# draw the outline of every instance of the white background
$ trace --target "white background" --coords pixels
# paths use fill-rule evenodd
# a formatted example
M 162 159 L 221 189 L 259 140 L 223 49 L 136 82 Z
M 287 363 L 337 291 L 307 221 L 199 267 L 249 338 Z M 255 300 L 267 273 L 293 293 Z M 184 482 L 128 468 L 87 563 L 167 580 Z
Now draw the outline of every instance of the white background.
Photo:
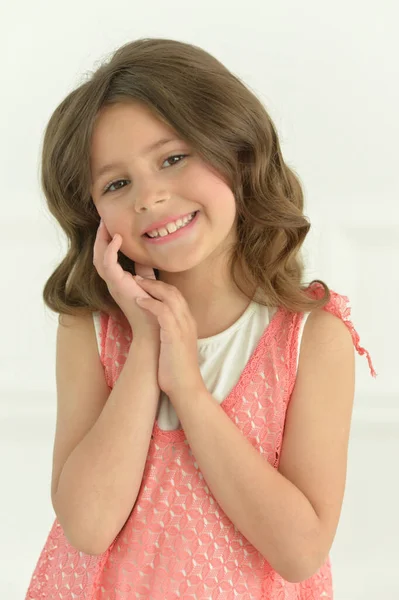
M 215 55 L 259 96 L 277 125 L 285 160 L 299 173 L 304 187 L 307 213 L 313 226 L 304 246 L 308 278 L 322 278 L 336 291 L 351 298 L 352 318 L 363 346 L 370 351 L 379 378 L 371 379 L 366 358 L 357 356 L 356 395 L 349 454 L 347 485 L 340 523 L 331 553 L 336 600 L 399 599 L 397 575 L 399 521 L 397 516 L 399 439 L 398 379 L 397 374 L 399 318 L 398 238 L 399 234 L 398 183 L 398 9 L 395 1 L 268 1 L 134 2 L 94 0 L 61 2 L 27 1 L 0 4 L 2 73 L 0 87 L 1 265 L 0 444 L 1 487 L 0 596 L 9 600 L 23 600 L 31 576 L 55 516 L 51 505 L 50 484 L 56 401 L 55 366 L 56 315 L 45 308 L 41 297 L 43 285 L 63 256 L 67 244 L 60 229 L 47 210 L 40 186 L 40 154 L 44 129 L 55 107 L 122 43 L 142 37 L 165 37 L 196 44 Z

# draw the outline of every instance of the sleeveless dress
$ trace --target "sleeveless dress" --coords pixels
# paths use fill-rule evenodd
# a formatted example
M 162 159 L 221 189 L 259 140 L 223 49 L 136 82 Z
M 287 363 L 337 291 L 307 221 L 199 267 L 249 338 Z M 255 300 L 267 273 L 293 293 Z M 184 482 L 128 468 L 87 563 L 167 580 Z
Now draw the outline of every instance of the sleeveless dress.
M 106 552 L 95 557 L 76 550 L 68 541 L 59 522 L 55 519 L 33 573 L 25 600 L 214 600 L 329 600 L 334 598 L 330 556 L 312 578 L 296 583 L 285 581 L 237 529 L 217 503 L 204 479 L 169 399 L 161 393 L 139 494 L 127 521 Z M 294 387 L 299 357 L 300 342 L 305 320 L 310 313 L 292 313 L 281 307 L 271 310 L 252 301 L 240 318 L 227 330 L 211 338 L 198 339 L 199 366 L 207 388 L 239 430 L 274 468 L 278 469 L 283 438 L 286 411 Z M 108 387 L 112 389 L 123 368 L 132 338 L 132 331 L 127 321 L 114 319 L 105 313 L 93 313 L 99 350 Z M 359 337 L 350 320 L 350 303 L 348 298 L 331 290 L 331 299 L 324 309 L 343 320 L 350 332 L 356 349 L 360 355 L 367 354 L 371 375 L 376 376 L 369 354 L 359 343 Z M 308 286 L 308 293 L 314 298 L 323 297 L 323 287 L 316 282 Z

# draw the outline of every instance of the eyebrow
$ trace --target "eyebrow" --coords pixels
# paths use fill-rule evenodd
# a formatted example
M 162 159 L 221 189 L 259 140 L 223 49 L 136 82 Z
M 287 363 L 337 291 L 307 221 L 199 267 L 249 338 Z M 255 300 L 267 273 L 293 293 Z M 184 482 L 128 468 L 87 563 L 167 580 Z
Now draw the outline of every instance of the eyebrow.
M 172 138 L 163 138 L 154 143 L 151 144 L 144 148 L 143 154 L 146 155 L 152 152 L 162 146 L 170 142 L 175 141 L 183 141 L 178 138 L 174 137 Z M 115 168 L 121 168 L 125 166 L 122 162 L 118 162 L 114 163 L 111 163 L 104 165 L 95 171 L 94 176 L 94 181 L 100 178 L 104 174 L 109 171 L 111 171 Z

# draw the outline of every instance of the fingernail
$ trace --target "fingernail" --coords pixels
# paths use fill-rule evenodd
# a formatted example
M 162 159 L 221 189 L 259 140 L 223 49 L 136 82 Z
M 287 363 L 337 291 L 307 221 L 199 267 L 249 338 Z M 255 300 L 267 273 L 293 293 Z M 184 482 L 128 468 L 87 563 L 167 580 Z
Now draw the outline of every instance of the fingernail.
M 143 277 L 142 277 L 138 275 L 137 275 L 134 277 L 138 280 L 143 280 Z

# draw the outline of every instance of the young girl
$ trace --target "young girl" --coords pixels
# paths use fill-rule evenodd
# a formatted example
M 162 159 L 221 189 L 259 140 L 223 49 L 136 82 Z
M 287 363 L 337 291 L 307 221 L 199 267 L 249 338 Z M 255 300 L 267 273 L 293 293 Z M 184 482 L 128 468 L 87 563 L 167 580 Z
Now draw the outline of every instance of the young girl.
M 304 286 L 300 249 L 311 226 L 303 213 L 303 195 L 299 180 L 283 159 L 275 127 L 262 104 L 241 81 L 214 58 L 198 47 L 166 39 L 143 39 L 125 45 L 62 102 L 52 116 L 44 136 L 42 183 L 50 209 L 71 242 L 66 257 L 45 284 L 44 303 L 60 315 L 57 337 L 57 415 L 51 495 L 56 517 L 31 579 L 26 599 L 100 600 L 167 599 L 311 600 L 333 598 L 330 551 L 339 521 L 345 486 L 348 444 L 354 396 L 354 349 L 367 356 L 373 377 L 376 372 L 350 320 L 349 300 L 318 280 Z

